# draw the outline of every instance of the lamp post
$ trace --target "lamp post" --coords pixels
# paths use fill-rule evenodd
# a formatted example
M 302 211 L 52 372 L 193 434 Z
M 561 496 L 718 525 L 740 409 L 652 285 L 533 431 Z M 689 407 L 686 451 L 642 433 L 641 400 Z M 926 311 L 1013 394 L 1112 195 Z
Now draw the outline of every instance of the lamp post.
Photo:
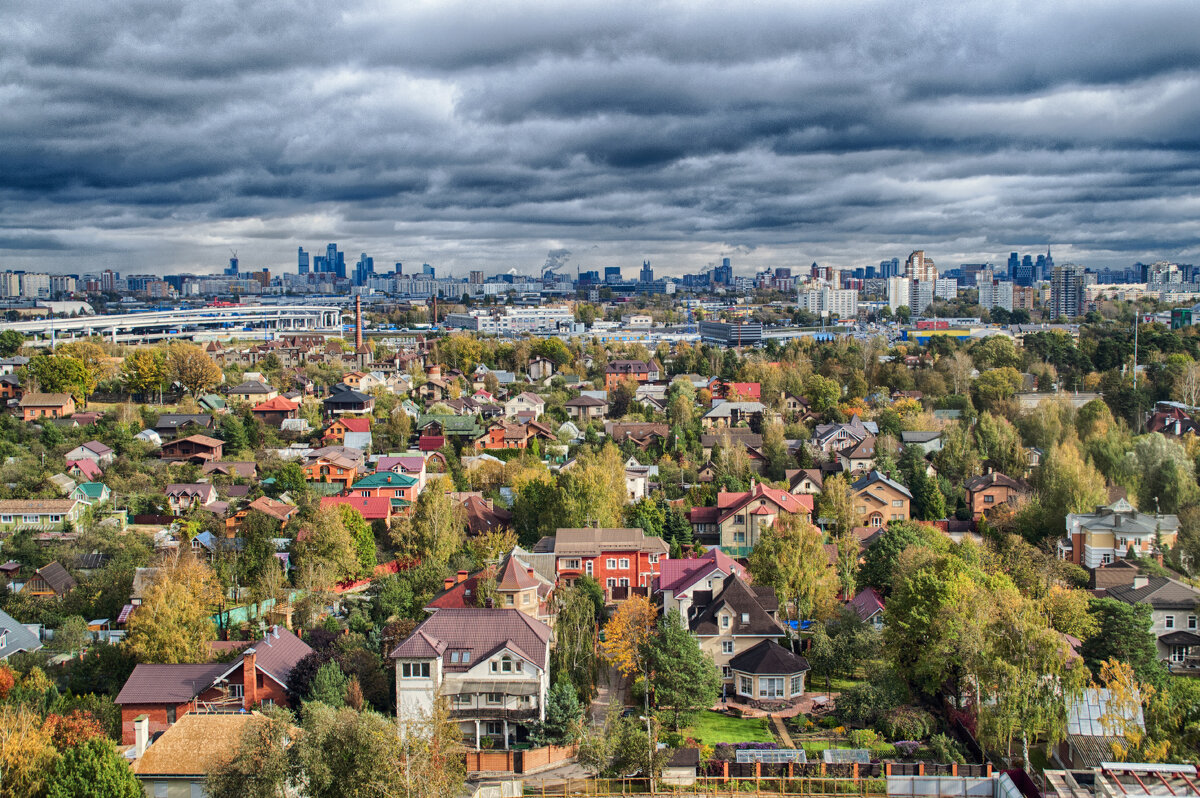
M 648 756 L 647 770 L 646 771 L 649 784 L 649 789 L 651 794 L 655 794 L 653 767 L 653 761 L 655 749 L 652 733 L 652 723 L 651 718 L 648 714 L 644 716 L 640 716 L 640 719 L 646 721 L 647 728 Z

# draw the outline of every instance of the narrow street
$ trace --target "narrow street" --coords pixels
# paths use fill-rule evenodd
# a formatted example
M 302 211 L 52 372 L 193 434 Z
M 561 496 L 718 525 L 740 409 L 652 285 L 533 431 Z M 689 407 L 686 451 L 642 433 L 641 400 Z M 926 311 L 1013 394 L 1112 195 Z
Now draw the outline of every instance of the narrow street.
M 629 682 L 612 666 L 606 664 L 601 671 L 597 686 L 597 695 L 590 707 L 590 718 L 593 724 L 598 726 L 603 724 L 610 707 L 615 703 L 619 708 L 628 704 Z

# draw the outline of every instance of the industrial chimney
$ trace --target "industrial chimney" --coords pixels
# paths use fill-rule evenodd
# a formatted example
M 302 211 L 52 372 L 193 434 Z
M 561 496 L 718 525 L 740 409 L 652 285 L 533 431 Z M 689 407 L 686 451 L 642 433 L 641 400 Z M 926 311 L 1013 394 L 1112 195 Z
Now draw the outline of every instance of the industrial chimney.
M 356 332 L 355 344 L 356 348 L 356 352 L 361 350 L 363 346 L 363 334 L 361 304 L 361 296 L 356 296 L 355 320 Z

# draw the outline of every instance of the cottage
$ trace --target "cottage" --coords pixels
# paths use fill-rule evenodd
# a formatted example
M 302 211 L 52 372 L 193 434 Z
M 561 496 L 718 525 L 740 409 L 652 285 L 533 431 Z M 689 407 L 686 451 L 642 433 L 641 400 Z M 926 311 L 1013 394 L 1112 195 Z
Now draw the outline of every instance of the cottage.
M 323 404 L 326 415 L 330 416 L 347 415 L 366 415 L 373 412 L 375 404 L 375 397 L 348 388 L 336 391 L 324 400 Z
M 981 519 L 986 514 L 999 507 L 1007 507 L 1015 510 L 1025 503 L 1030 493 L 1028 485 L 998 472 L 994 472 L 973 477 L 964 482 L 967 505 L 975 520 Z
M 216 487 L 209 483 L 191 483 L 189 484 L 174 484 L 168 485 L 164 492 L 171 511 L 176 515 L 181 515 L 195 508 L 206 508 L 216 503 L 218 499 Z
M 92 440 L 78 446 L 66 453 L 65 458 L 68 461 L 90 460 L 102 467 L 111 463 L 115 457 L 115 453 L 112 448 L 96 440 Z
M 911 492 L 904 486 L 886 477 L 878 471 L 871 471 L 852 483 L 850 487 L 853 506 L 863 526 L 879 527 L 884 526 L 891 522 L 909 520 L 910 514 Z
M 1176 515 L 1139 513 L 1126 499 L 1120 499 L 1107 507 L 1097 507 L 1093 513 L 1071 513 L 1066 516 L 1066 536 L 1057 543 L 1057 556 L 1089 569 L 1096 568 L 1124 557 L 1131 548 L 1139 556 L 1153 557 L 1161 555 L 1160 544 L 1166 548 L 1175 548 L 1180 524 Z
M 778 709 L 793 705 L 801 699 L 805 690 L 805 675 L 811 669 L 805 657 L 796 654 L 781 646 L 773 640 L 764 640 L 728 660 L 734 691 L 738 699 L 755 707 L 767 709 Z
M 27 422 L 45 418 L 56 419 L 72 415 L 75 411 L 75 405 L 73 397 L 69 394 L 61 393 L 30 393 L 26 392 L 21 398 L 18 405 L 21 410 L 23 420 Z
M 76 525 L 87 505 L 77 499 L 69 498 L 58 500 L 0 500 L 0 531 L 11 532 L 26 530 L 43 531 L 63 531 L 67 524 Z
M 545 401 L 539 396 L 530 392 L 523 392 L 505 402 L 505 415 L 511 417 L 525 412 L 532 413 L 535 420 L 541 416 L 545 406 Z
M 659 573 L 659 561 L 668 555 L 669 547 L 663 539 L 645 535 L 643 530 L 635 528 L 615 529 L 575 528 L 557 530 L 556 535 L 542 538 L 533 548 L 534 554 L 551 553 L 555 556 L 557 578 L 566 584 L 573 584 L 584 575 L 592 577 L 603 587 L 607 600 L 620 600 L 636 593 L 647 596 L 654 579 Z
M 658 379 L 658 368 L 651 363 L 639 360 L 615 360 L 607 364 L 605 368 L 605 390 L 612 390 L 622 381 L 626 379 L 632 379 L 639 383 L 653 381 Z
M 33 632 L 0 609 L 0 662 L 6 661 L 9 657 L 22 652 L 35 652 L 43 647 L 37 634 Z
M 762 403 L 755 401 L 721 401 L 713 406 L 701 419 L 702 426 L 706 429 L 717 427 L 732 427 L 744 422 L 754 427 L 763 422 L 767 409 Z
M 133 723 L 134 731 L 132 745 L 127 756 L 132 757 L 131 770 L 144 787 L 146 797 L 184 798 L 205 795 L 207 773 L 226 762 L 231 746 L 238 741 L 246 726 L 260 716 L 258 712 L 201 714 L 192 712 L 185 715 L 155 738 L 150 737 L 150 715 L 139 716 Z
M 188 435 L 214 429 L 214 421 L 212 416 L 207 414 L 164 414 L 158 417 L 154 431 L 160 436 L 160 442 L 177 438 L 183 435 Z
M 78 584 L 67 570 L 59 562 L 55 561 L 35 571 L 34 575 L 27 581 L 21 591 L 24 595 L 62 598 Z
M 814 505 L 812 495 L 794 494 L 751 481 L 751 490 L 744 492 L 719 491 L 715 507 L 692 507 L 687 515 L 697 538 L 718 543 L 724 551 L 735 557 L 747 556 L 766 529 L 774 524 L 781 513 L 799 515 L 811 520 Z
M 778 600 L 772 587 L 752 586 L 735 573 L 721 578 L 713 576 L 713 590 L 695 591 L 692 604 L 685 618 L 689 629 L 699 640 L 701 650 L 712 657 L 727 685 L 736 689 L 731 660 L 765 641 L 773 641 L 787 635 L 778 618 Z
M 253 416 L 261 420 L 267 425 L 279 428 L 284 420 L 298 418 L 300 405 L 296 402 L 280 396 L 277 396 L 253 406 L 252 412 Z
M 227 393 L 227 401 L 244 403 L 248 404 L 264 402 L 275 398 L 279 395 L 277 390 L 263 382 L 254 380 L 250 380 L 232 388 Z
M 185 438 L 181 438 L 164 443 L 160 451 L 160 458 L 169 462 L 189 462 L 201 464 L 212 461 L 218 461 L 222 459 L 224 441 L 203 435 L 192 435 Z
M 219 475 L 234 478 L 253 480 L 257 480 L 257 463 L 252 461 L 220 461 L 218 462 L 206 462 L 201 468 L 201 474 L 206 475 Z

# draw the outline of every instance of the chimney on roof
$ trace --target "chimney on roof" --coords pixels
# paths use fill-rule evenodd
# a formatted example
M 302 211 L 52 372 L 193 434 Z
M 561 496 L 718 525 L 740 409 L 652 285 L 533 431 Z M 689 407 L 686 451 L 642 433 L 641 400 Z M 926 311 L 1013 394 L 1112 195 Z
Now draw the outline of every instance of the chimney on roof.
M 528 565 L 527 569 L 527 573 L 531 578 L 534 577 L 535 573 L 534 568 Z
M 149 742 L 148 723 L 148 715 L 142 714 L 134 719 L 133 723 L 135 735 L 135 742 L 134 751 L 135 759 L 140 759 L 145 752 Z
M 455 578 L 451 577 L 446 577 L 444 580 L 444 589 L 447 590 L 451 589 L 456 583 Z
M 361 296 L 356 296 L 355 312 L 356 332 L 355 345 L 357 350 L 363 348 L 361 301 Z
M 1139 574 L 1134 577 L 1132 586 L 1134 590 L 1143 588 L 1148 585 L 1148 576 L 1141 574 Z
M 459 583 L 464 582 L 468 577 L 470 573 L 466 570 L 459 570 L 457 573 L 457 582 Z
M 249 710 L 258 703 L 257 688 L 256 651 L 252 646 L 244 650 L 242 666 L 243 688 L 243 709 Z

